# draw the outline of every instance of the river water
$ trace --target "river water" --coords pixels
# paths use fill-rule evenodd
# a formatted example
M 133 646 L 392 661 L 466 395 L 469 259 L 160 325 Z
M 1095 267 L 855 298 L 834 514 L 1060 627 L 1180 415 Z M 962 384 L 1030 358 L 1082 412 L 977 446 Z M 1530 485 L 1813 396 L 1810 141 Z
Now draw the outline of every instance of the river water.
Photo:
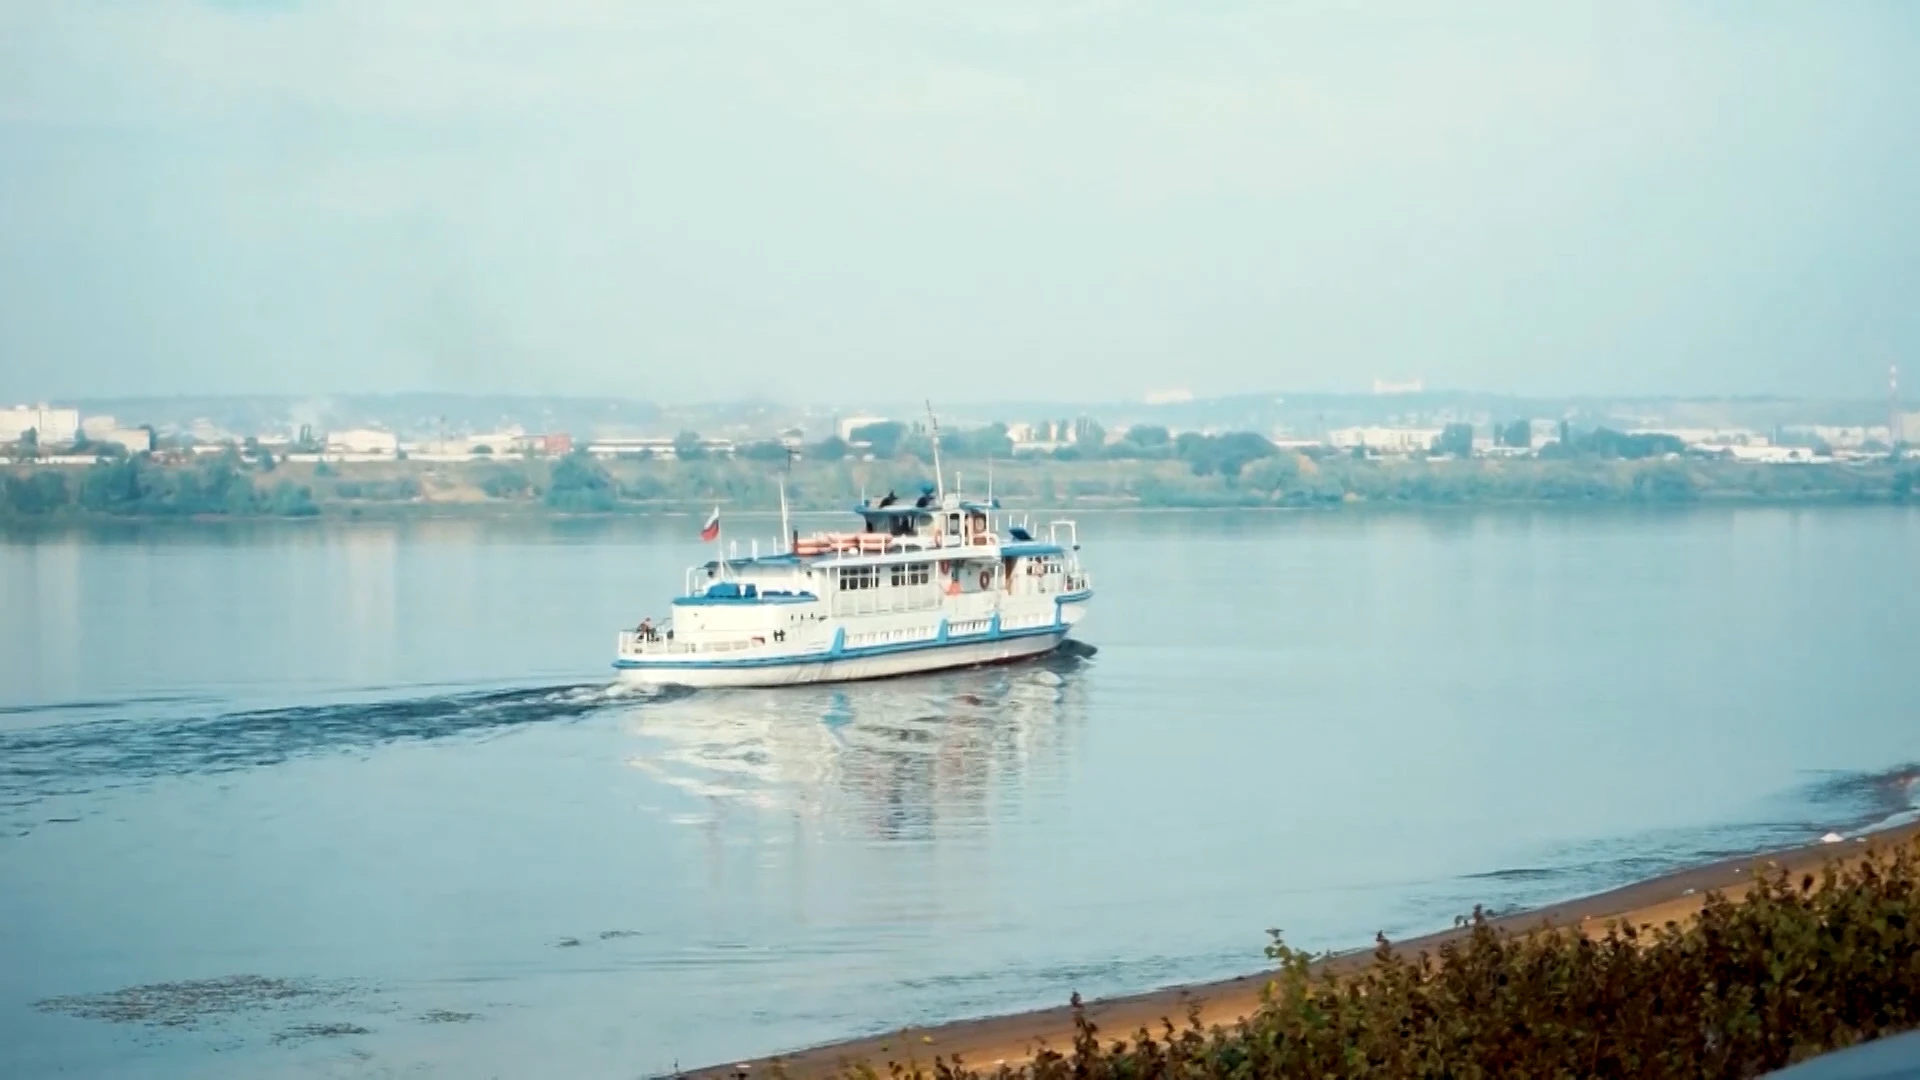
M 1683 863 L 1870 826 L 1905 813 L 1920 746 L 1920 513 L 1880 508 L 1393 514 L 1093 514 L 1080 518 L 1098 594 L 1081 649 L 1039 663 L 846 687 L 644 695 L 612 689 L 605 666 L 615 630 L 655 613 L 702 551 L 694 520 L 136 525 L 0 535 L 0 1075 L 632 1077 L 933 1021 L 1239 973 L 1258 966 L 1269 926 L 1300 947 L 1346 948 L 1443 927 L 1478 901 L 1502 909 L 1570 897 Z

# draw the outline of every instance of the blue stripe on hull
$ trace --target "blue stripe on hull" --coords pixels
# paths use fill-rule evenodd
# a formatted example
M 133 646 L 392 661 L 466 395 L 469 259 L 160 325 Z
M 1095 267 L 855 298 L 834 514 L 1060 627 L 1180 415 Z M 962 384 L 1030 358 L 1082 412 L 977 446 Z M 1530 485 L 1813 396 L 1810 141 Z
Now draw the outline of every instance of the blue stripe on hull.
M 620 659 L 613 662 L 614 669 L 677 670 L 749 669 L 784 666 L 796 666 L 862 659 L 893 654 L 945 648 L 961 649 L 1001 641 L 1062 633 L 1063 628 L 1058 621 L 1042 626 L 1012 631 L 1001 631 L 996 623 L 987 633 L 950 639 L 848 648 L 843 647 L 844 629 L 837 631 L 832 648 L 820 652 L 727 660 L 680 660 L 649 662 Z

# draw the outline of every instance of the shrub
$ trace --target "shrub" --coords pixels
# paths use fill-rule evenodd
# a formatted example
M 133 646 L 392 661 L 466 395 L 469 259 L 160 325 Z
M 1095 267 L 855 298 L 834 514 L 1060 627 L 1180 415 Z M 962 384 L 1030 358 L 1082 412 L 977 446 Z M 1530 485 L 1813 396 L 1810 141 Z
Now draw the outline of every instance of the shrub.
M 1267 951 L 1280 967 L 1256 1016 L 1233 1027 L 1201 1030 L 1196 1020 L 1105 1044 L 1074 998 L 1077 1033 L 1071 1053 L 1044 1052 L 1030 1065 L 978 1074 L 955 1062 L 937 1062 L 932 1072 L 947 1080 L 990 1075 L 1048 1080 L 1143 1080 L 1150 1077 L 1755 1077 L 1822 1052 L 1920 1024 L 1920 875 L 1912 844 L 1793 882 L 1783 869 L 1763 876 L 1739 902 L 1710 894 L 1697 921 L 1646 932 L 1616 923 L 1598 940 L 1567 928 L 1516 936 L 1496 929 L 1476 910 L 1464 937 L 1410 959 L 1380 939 L 1371 964 L 1354 976 L 1311 975 L 1307 957 L 1275 939 Z M 924 1067 L 895 1068 L 896 1075 L 931 1075 Z
M 509 469 L 494 473 L 486 477 L 481 484 L 481 489 L 489 498 L 504 499 L 516 498 L 526 495 L 531 487 L 531 482 L 525 473 L 518 470 Z
M 66 479 L 62 474 L 52 471 L 38 471 L 30 474 L 0 478 L 0 494 L 4 494 L 4 499 L 0 499 L 0 510 L 23 516 L 32 516 L 50 514 L 65 509 L 69 502 L 69 491 Z
M 589 455 L 581 451 L 576 451 L 558 462 L 553 468 L 545 500 L 548 507 L 566 512 L 594 512 L 612 509 L 615 502 L 615 490 L 612 479 L 604 468 Z
M 271 502 L 272 512 L 281 516 L 298 517 L 314 516 L 319 514 L 319 508 L 314 501 L 311 489 L 303 485 L 297 485 L 287 480 L 282 480 L 274 487 Z

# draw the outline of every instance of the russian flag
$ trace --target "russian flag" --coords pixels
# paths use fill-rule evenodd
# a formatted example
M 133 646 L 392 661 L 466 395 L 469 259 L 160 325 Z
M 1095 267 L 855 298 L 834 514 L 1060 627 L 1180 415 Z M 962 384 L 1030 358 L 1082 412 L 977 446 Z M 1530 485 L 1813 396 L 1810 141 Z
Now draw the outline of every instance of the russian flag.
M 716 504 L 714 511 L 701 530 L 700 537 L 703 542 L 712 542 L 718 538 L 720 530 L 720 517 L 719 510 Z

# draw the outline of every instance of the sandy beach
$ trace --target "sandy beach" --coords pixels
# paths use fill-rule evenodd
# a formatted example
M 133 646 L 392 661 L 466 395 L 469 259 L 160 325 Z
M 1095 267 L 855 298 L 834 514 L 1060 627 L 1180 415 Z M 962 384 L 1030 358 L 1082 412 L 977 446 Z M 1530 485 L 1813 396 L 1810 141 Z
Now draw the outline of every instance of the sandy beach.
M 1616 921 L 1651 927 L 1691 918 L 1714 890 L 1734 900 L 1745 894 L 1757 869 L 1783 868 L 1794 874 L 1816 871 L 1830 860 L 1858 860 L 1866 850 L 1906 843 L 1920 835 L 1920 822 L 1834 843 L 1819 843 L 1734 858 L 1677 871 L 1597 894 L 1498 918 L 1491 925 L 1516 933 L 1545 925 L 1578 926 L 1597 936 Z M 775 1063 L 796 1080 L 837 1076 L 851 1066 L 866 1063 L 885 1074 L 889 1062 L 930 1064 L 935 1057 L 959 1057 L 972 1068 L 1026 1062 L 1043 1048 L 1068 1049 L 1073 1033 L 1071 1008 L 1063 1004 L 1053 1008 L 918 1027 L 746 1061 L 720 1064 L 688 1073 L 704 1080 L 766 1070 Z M 1118 1037 L 1172 1019 L 1178 1026 L 1197 1004 L 1204 1025 L 1231 1024 L 1253 1013 L 1271 973 L 1255 970 L 1239 977 L 1213 982 L 1172 986 L 1141 994 L 1087 1002 L 1087 1015 L 1105 1034 Z M 1336 973 L 1356 969 L 1371 961 L 1370 945 L 1318 962 L 1316 970 Z M 1403 954 L 1430 951 L 1466 932 L 1452 929 L 1393 944 Z M 1063 999 L 1073 990 L 1063 986 Z

